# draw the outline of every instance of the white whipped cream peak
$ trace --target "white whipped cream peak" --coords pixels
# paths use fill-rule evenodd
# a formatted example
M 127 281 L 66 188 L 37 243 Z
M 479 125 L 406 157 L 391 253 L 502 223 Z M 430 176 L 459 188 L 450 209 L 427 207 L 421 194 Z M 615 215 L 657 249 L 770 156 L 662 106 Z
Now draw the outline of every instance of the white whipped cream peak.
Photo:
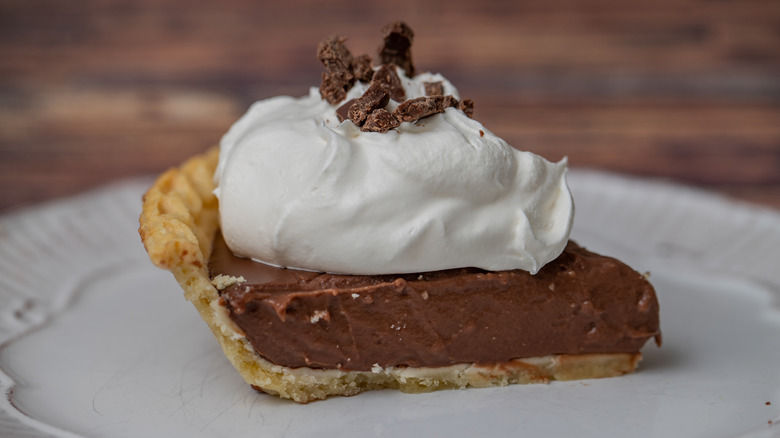
M 389 274 L 431 271 L 463 267 L 475 267 L 490 270 L 523 269 L 534 273 L 562 252 L 569 238 L 574 211 L 572 199 L 565 180 L 566 160 L 554 164 L 534 154 L 514 149 L 483 126 L 455 108 L 383 133 L 363 132 L 349 120 L 339 124 L 334 107 L 323 100 L 315 87 L 307 97 L 278 97 L 256 102 L 222 139 L 219 164 L 215 175 L 223 235 L 229 248 L 237 255 L 278 266 L 344 274 Z M 408 99 L 424 95 L 424 82 L 443 81 L 444 94 L 459 97 L 456 89 L 440 75 L 427 73 L 408 78 L 398 69 Z M 368 85 L 357 83 L 344 100 L 360 97 Z M 399 103 L 391 101 L 387 109 L 392 110 Z

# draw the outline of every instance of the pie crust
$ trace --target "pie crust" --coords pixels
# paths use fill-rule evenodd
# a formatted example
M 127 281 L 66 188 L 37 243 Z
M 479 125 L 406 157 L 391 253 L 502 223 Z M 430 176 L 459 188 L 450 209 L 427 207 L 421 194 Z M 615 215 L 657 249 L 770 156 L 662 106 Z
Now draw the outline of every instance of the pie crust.
M 214 238 L 219 228 L 218 201 L 214 194 L 213 176 L 218 160 L 219 149 L 214 147 L 203 154 L 193 157 L 177 168 L 170 169 L 161 175 L 144 195 L 139 232 L 152 262 L 157 266 L 172 272 L 184 292 L 185 298 L 192 302 L 219 342 L 225 354 L 247 383 L 259 390 L 303 403 L 336 395 L 353 395 L 367 390 L 391 388 L 411 393 L 470 387 L 484 387 L 547 382 L 551 380 L 574 380 L 617 376 L 634 371 L 641 358 L 641 353 L 558 355 L 527 358 L 492 364 L 458 364 L 442 367 L 419 368 L 407 367 L 375 367 L 369 371 L 350 371 L 284 367 L 267 361 L 256 353 L 241 331 L 232 321 L 217 288 L 219 281 L 212 282 L 207 268 Z

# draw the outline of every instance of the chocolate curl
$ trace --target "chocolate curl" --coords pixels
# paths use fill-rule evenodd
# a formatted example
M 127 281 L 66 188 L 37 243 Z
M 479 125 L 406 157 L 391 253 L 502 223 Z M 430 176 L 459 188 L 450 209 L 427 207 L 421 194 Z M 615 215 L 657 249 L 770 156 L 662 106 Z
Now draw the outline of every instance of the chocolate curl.
M 373 74 L 372 83 L 379 83 L 386 89 L 392 99 L 398 102 L 402 102 L 406 100 L 405 92 L 400 79 L 396 71 L 396 65 L 392 64 L 383 65 Z
M 328 71 L 322 73 L 322 82 L 320 88 L 320 92 L 323 98 L 327 100 L 330 104 L 335 104 L 344 99 L 348 91 L 355 82 L 355 76 L 353 72 L 353 58 L 351 54 L 344 44 L 344 40 L 337 36 L 331 36 L 319 44 L 317 52 L 317 57 L 323 64 Z
M 456 108 L 462 111 L 471 119 L 473 115 L 474 105 L 473 101 L 470 99 L 465 99 L 458 102 L 457 101 Z
M 444 95 L 444 89 L 442 81 L 438 81 L 436 82 L 424 82 L 424 89 L 426 96 Z
M 400 122 L 413 122 L 426 117 L 439 113 L 444 112 L 445 108 L 454 104 L 452 96 L 426 96 L 408 100 L 399 105 L 392 113 Z
M 384 40 L 382 45 L 379 50 L 379 65 L 388 64 L 394 64 L 403 69 L 408 77 L 413 77 L 415 73 L 411 55 L 411 47 L 414 35 L 410 27 L 403 22 L 399 21 L 386 26 L 382 30 Z
M 356 125 L 360 126 L 365 122 L 368 115 L 375 110 L 383 107 L 388 104 L 390 97 L 387 91 L 381 83 L 373 82 L 362 96 L 358 99 L 349 107 L 348 114 L 349 119 L 353 121 Z
M 345 120 L 349 119 L 349 110 L 352 105 L 358 100 L 356 99 L 350 99 L 343 104 L 337 108 L 336 112 L 339 122 L 343 122 Z
M 363 54 L 353 59 L 353 72 L 356 79 L 363 82 L 367 83 L 371 81 L 374 74 L 374 71 L 371 65 L 372 60 L 370 56 Z
M 373 111 L 368 117 L 361 129 L 361 131 L 372 132 L 377 132 L 384 133 L 391 129 L 397 128 L 401 123 L 389 112 L 383 108 L 380 108 Z

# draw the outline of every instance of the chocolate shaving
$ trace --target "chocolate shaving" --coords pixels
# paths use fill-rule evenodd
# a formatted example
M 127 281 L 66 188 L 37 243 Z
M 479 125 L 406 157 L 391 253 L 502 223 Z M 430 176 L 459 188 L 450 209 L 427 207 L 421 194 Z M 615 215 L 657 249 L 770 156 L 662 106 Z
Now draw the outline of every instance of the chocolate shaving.
M 351 88 L 355 81 L 355 76 L 353 72 L 353 58 L 351 54 L 344 44 L 344 40 L 337 36 L 332 36 L 318 44 L 317 57 L 328 70 L 322 74 L 322 82 L 320 88 L 321 95 L 331 104 L 335 104 L 342 100 L 346 97 L 347 91 Z
M 349 119 L 364 131 L 377 132 L 384 132 L 397 127 L 403 122 L 413 122 L 432 115 L 444 112 L 447 107 L 455 107 L 471 118 L 473 114 L 473 103 L 469 98 L 460 101 L 451 95 L 444 96 L 444 86 L 442 81 L 423 83 L 426 96 L 408 100 L 396 68 L 403 68 L 409 77 L 414 77 L 414 69 L 411 59 L 411 45 L 414 35 L 411 29 L 404 23 L 399 21 L 383 28 L 384 42 L 379 54 L 380 67 L 374 72 L 369 55 L 353 57 L 344 44 L 344 39 L 337 36 L 330 37 L 320 43 L 317 52 L 318 58 L 328 70 L 322 74 L 320 90 L 322 97 L 333 105 L 345 99 L 348 92 L 358 80 L 371 83 L 361 98 L 349 100 L 337 108 L 336 114 L 340 122 Z M 391 113 L 385 110 L 390 98 L 401 104 Z
M 454 96 L 450 95 L 446 95 L 448 96 L 444 96 L 443 103 L 444 108 L 451 107 L 456 107 L 459 103 L 457 99 Z
M 351 106 L 355 103 L 357 99 L 350 99 L 336 109 L 336 112 L 339 122 L 343 122 L 343 121 L 348 119 L 349 117 L 348 113 Z
M 401 124 L 390 112 L 383 108 L 380 108 L 375 110 L 368 116 L 366 121 L 361 128 L 361 131 L 384 133 L 391 129 L 396 128 Z
M 396 70 L 396 66 L 392 64 L 387 64 L 382 66 L 373 74 L 372 83 L 380 83 L 388 92 L 391 98 L 397 102 L 402 102 L 406 100 L 405 91 Z
M 470 99 L 465 99 L 456 103 L 456 108 L 462 111 L 470 118 L 473 116 L 473 108 L 474 104 L 472 100 Z
M 442 96 L 428 96 L 420 97 L 406 101 L 401 104 L 393 111 L 393 115 L 401 122 L 413 122 L 418 120 L 435 114 L 444 112 L 445 108 L 453 105 L 455 99 L 451 96 Z
M 358 99 L 349 107 L 348 116 L 355 124 L 359 126 L 363 124 L 370 113 L 377 109 L 384 107 L 389 101 L 390 97 L 387 90 L 382 83 L 377 82 L 373 82 L 362 96 Z
M 382 30 L 384 41 L 379 50 L 379 64 L 395 64 L 403 69 L 408 77 L 413 77 L 415 73 L 411 55 L 411 46 L 414 34 L 409 26 L 399 21 L 386 26 Z
M 440 95 L 444 94 L 443 82 L 441 80 L 436 82 L 425 82 L 424 85 L 425 94 L 428 96 Z
M 371 65 L 372 60 L 369 55 L 364 54 L 354 58 L 353 63 L 353 72 L 356 79 L 363 82 L 367 83 L 371 81 L 374 74 L 374 71 Z

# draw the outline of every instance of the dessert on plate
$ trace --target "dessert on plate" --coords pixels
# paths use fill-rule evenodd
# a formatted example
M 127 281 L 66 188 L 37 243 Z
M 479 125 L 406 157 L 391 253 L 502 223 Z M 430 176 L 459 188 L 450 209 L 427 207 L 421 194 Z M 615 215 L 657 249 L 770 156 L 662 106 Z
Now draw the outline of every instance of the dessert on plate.
M 153 263 L 171 271 L 243 378 L 256 389 L 301 402 L 383 388 L 414 392 L 617 376 L 634 371 L 641 357 L 640 349 L 651 337 L 660 343 L 658 302 L 648 279 L 620 261 L 592 253 L 568 239 L 575 210 L 565 178 L 566 160 L 556 163 L 510 146 L 472 118 L 473 106 L 442 75 L 416 71 L 411 56 L 412 30 L 398 21 L 383 29 L 383 42 L 375 62 L 367 55 L 353 56 L 339 36 L 322 41 L 316 54 L 325 67 L 320 87 L 299 98 L 282 96 L 257 102 L 227 132 L 218 146 L 161 175 L 144 196 L 139 232 Z

